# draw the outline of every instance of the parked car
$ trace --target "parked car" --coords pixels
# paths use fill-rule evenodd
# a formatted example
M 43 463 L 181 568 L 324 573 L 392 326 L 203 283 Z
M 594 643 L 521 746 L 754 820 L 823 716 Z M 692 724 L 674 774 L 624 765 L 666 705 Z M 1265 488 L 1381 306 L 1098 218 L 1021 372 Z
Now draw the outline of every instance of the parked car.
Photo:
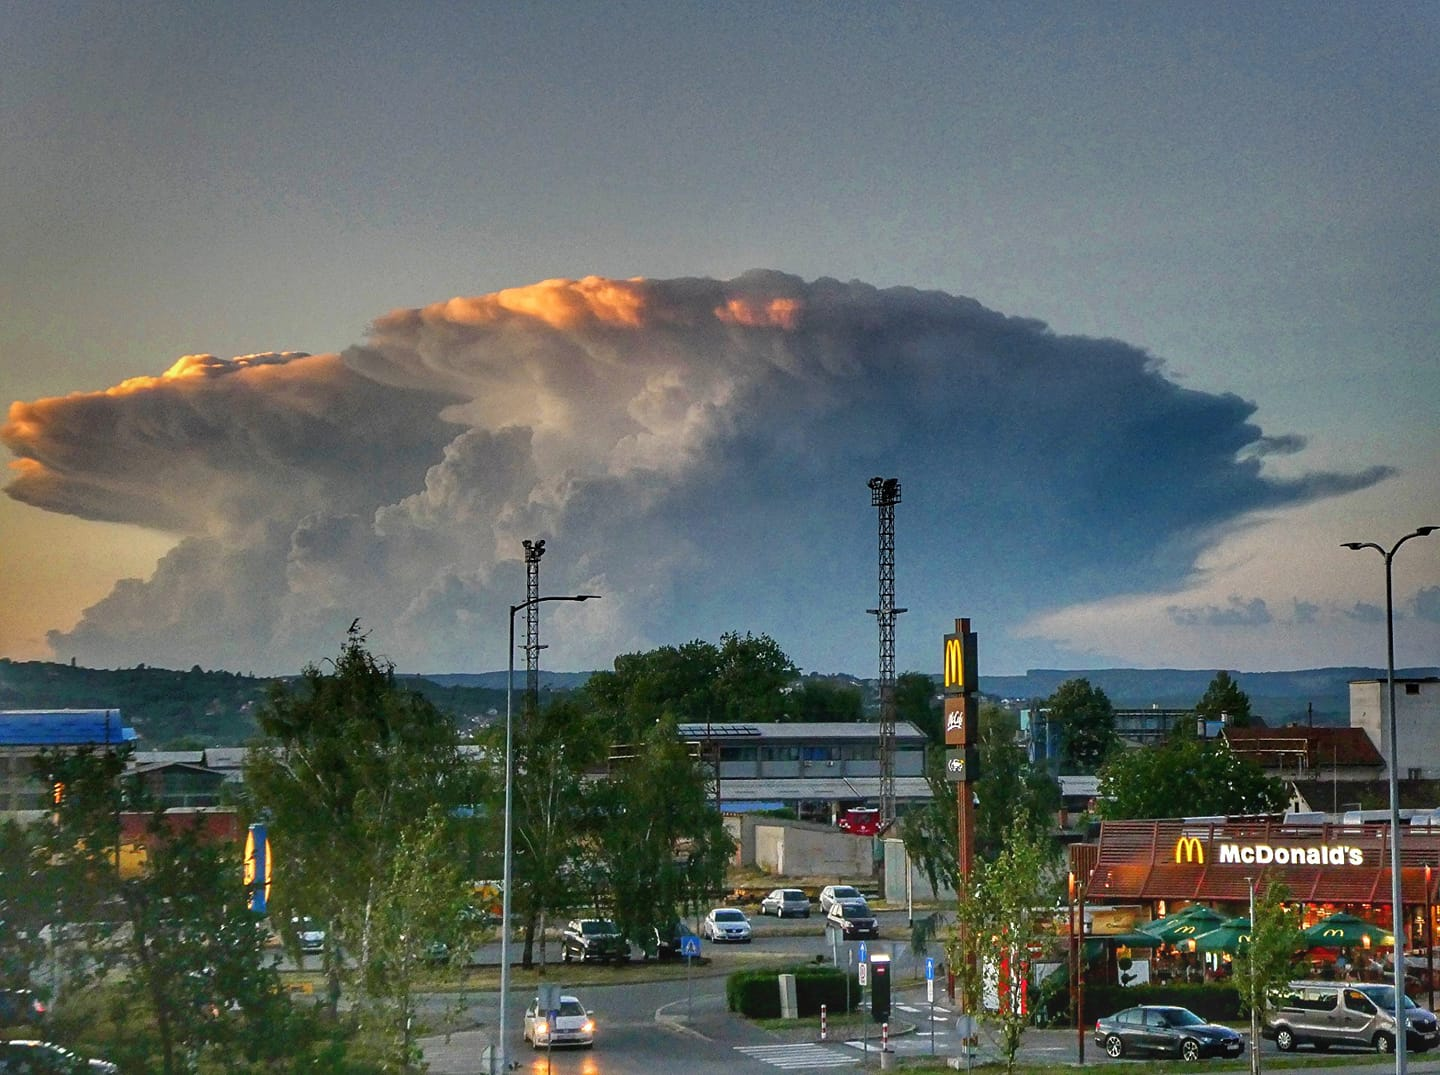
M 695 933 L 686 922 L 677 920 L 666 930 L 655 930 L 654 957 L 660 960 L 674 960 L 683 958 L 683 944 L 687 937 L 695 938 Z
M 750 923 L 743 911 L 735 908 L 718 907 L 711 910 L 702 922 L 700 936 L 716 942 L 725 941 L 748 943 L 752 940 L 752 932 Z
M 1397 1039 L 1394 1016 L 1394 985 L 1319 981 L 1290 982 L 1290 990 L 1267 1019 L 1261 1036 L 1275 1041 L 1278 1049 L 1289 1052 L 1306 1043 L 1321 1052 L 1335 1047 L 1356 1047 L 1387 1053 L 1393 1050 Z M 1406 997 L 1407 1046 L 1410 1051 L 1428 1051 L 1440 1043 L 1440 1033 L 1435 1016 Z
M 0 1073 L 24 1073 L 30 1075 L 115 1075 L 119 1068 L 110 1062 L 98 1059 L 87 1059 L 58 1044 L 35 1040 L 13 1040 L 0 1043 Z
M 583 918 L 569 921 L 563 933 L 561 953 L 562 961 L 567 962 L 577 959 L 583 962 L 624 962 L 629 960 L 629 946 L 613 921 L 601 918 Z
M 847 900 L 833 904 L 827 916 L 827 926 L 840 930 L 846 939 L 865 937 L 875 938 L 879 936 L 878 920 L 863 900 L 858 902 Z
M 326 936 L 323 928 L 315 919 L 307 915 L 292 917 L 291 928 L 297 938 L 301 952 L 306 953 L 315 953 L 323 950 Z
M 1112 1060 L 1131 1054 L 1148 1053 L 1174 1056 L 1194 1062 L 1204 1057 L 1239 1057 L 1244 1051 L 1244 1038 L 1237 1032 L 1227 1027 L 1210 1023 L 1186 1008 L 1178 1007 L 1141 1005 L 1097 1020 L 1094 1033 L 1095 1041 Z
M 0 1026 L 14 1026 L 22 1024 L 37 1025 L 44 1021 L 47 1010 L 45 1004 L 29 989 L 8 989 L 0 991 Z
M 588 1011 L 575 995 L 562 995 L 553 1020 L 548 1012 L 541 1010 L 539 998 L 532 999 L 524 1017 L 523 1038 L 537 1050 L 543 1047 L 572 1045 L 589 1048 L 593 1046 L 596 1028 L 592 1012 Z
M 864 896 L 855 887 L 848 885 L 829 885 L 822 888 L 819 898 L 820 909 L 822 913 L 828 914 L 835 903 L 840 901 L 865 902 Z
M 773 889 L 760 903 L 759 910 L 760 915 L 773 914 L 780 918 L 792 916 L 801 917 L 809 917 L 811 910 L 810 898 L 800 889 L 789 888 Z

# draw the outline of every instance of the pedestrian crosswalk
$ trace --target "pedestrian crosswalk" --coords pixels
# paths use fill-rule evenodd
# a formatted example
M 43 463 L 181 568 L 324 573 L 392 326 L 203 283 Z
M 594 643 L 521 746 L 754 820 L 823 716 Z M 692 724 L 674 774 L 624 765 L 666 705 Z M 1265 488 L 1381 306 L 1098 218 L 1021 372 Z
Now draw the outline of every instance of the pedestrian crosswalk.
M 806 1070 L 829 1067 L 852 1066 L 860 1063 L 860 1057 L 845 1054 L 825 1045 L 809 1043 L 744 1046 L 737 1046 L 736 1050 L 764 1063 L 783 1069 L 802 1069 Z

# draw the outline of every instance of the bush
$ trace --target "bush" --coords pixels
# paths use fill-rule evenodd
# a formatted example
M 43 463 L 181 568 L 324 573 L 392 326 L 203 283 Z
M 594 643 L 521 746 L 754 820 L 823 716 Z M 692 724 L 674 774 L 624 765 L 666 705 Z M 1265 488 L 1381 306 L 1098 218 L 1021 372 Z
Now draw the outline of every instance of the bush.
M 798 1014 L 802 1016 L 817 1016 L 822 1004 L 830 1011 L 843 1012 L 855 1008 L 862 997 L 857 974 L 832 967 L 807 964 L 789 968 L 743 971 L 730 975 L 725 983 L 728 1008 L 751 1018 L 778 1018 L 781 1014 L 778 980 L 780 973 L 795 974 Z

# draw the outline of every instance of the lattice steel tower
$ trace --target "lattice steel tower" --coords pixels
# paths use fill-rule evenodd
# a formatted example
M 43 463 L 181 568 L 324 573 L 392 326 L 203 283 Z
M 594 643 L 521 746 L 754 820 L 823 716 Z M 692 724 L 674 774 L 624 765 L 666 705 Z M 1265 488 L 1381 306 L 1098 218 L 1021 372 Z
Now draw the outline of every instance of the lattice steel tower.
M 522 542 L 527 572 L 527 595 L 525 651 L 526 655 L 526 686 L 524 714 L 531 718 L 538 710 L 539 666 L 539 652 L 542 647 L 539 641 L 539 562 L 545 551 L 544 539 L 533 541 L 527 539 Z
M 877 476 L 868 481 L 872 505 L 878 509 L 879 585 L 879 608 L 866 610 L 877 616 L 879 641 L 880 775 L 880 825 L 883 832 L 896 818 L 895 766 L 896 711 L 895 700 L 895 621 L 898 614 L 906 610 L 895 607 L 895 505 L 901 501 L 901 485 L 897 478 L 883 479 Z

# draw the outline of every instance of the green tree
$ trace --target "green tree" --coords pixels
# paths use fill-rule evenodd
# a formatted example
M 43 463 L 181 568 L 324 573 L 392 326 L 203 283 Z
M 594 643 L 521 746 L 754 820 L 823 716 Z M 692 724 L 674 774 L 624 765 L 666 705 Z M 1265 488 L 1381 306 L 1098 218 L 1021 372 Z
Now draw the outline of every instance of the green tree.
M 1258 764 L 1231 751 L 1223 741 L 1199 741 L 1183 734 L 1156 745 L 1125 753 L 1111 759 L 1098 771 L 1099 815 L 1110 820 L 1174 817 L 1181 803 L 1189 816 L 1269 813 L 1282 809 L 1288 798 L 1284 782 L 1267 776 Z
M 976 798 L 976 857 L 988 860 L 998 855 L 1014 825 L 1021 824 L 1032 838 L 1046 843 L 1061 803 L 1059 785 L 1047 770 L 1032 765 L 1017 739 L 1018 725 L 1014 715 L 995 703 L 983 703 L 980 711 L 978 777 L 969 787 Z M 929 801 L 907 812 L 901 820 L 900 834 L 910 856 L 935 889 L 941 883 L 952 887 L 958 874 L 958 809 L 955 785 L 945 778 L 943 746 L 927 749 L 926 774 L 932 794 Z
M 48 891 L 46 863 L 37 844 L 37 835 L 13 820 L 0 821 L 0 930 L 0 989 L 32 988 L 36 971 L 46 956 L 46 945 L 40 932 L 52 916 L 47 912 L 52 906 L 51 895 Z
M 1220 721 L 1223 717 L 1228 725 L 1235 727 L 1249 727 L 1252 723 L 1251 703 L 1249 698 L 1227 671 L 1222 670 L 1216 673 L 1196 707 L 1196 713 L 1210 721 Z
M 523 966 L 533 967 L 535 940 L 538 934 L 543 949 L 546 917 L 573 907 L 581 894 L 575 867 L 582 857 L 591 790 L 584 774 L 605 760 L 606 743 L 579 703 L 565 698 L 528 717 L 514 733 L 514 768 L 512 802 L 513 875 L 512 912 L 524 928 Z M 494 816 L 503 816 L 503 768 L 491 783 Z M 492 754 L 497 760 L 504 758 L 504 730 L 502 725 L 492 735 Z
M 943 743 L 943 707 L 935 681 L 928 673 L 906 672 L 897 677 L 895 688 L 896 721 L 909 721 L 925 734 L 932 743 Z
M 1035 837 L 1018 817 L 994 861 L 977 861 L 971 881 L 957 900 L 957 920 L 946 945 L 950 966 L 955 969 L 964 1010 L 996 1026 L 1008 1074 L 1014 1070 L 1015 1058 L 1031 1018 L 1023 1002 L 1030 947 L 1048 938 L 1051 913 L 1044 909 L 1054 904 L 1058 883 L 1058 867 L 1049 840 Z M 996 1005 L 993 1011 L 982 1001 L 987 992 Z
M 1077 678 L 1063 682 L 1046 703 L 1050 711 L 1050 720 L 1058 724 L 1061 731 L 1061 759 L 1062 773 L 1093 773 L 1119 743 L 1113 706 L 1104 691 L 1091 685 L 1087 679 Z
M 734 845 L 713 802 L 708 798 L 705 767 L 678 738 L 674 721 L 663 719 L 653 725 L 630 756 L 613 761 L 609 777 L 593 783 L 586 836 L 587 876 L 596 889 L 596 903 L 607 902 L 620 930 L 633 942 L 647 946 L 655 928 L 666 929 L 680 911 L 693 910 L 720 889 Z
M 1243 1007 L 1251 1013 L 1252 1042 L 1259 1041 L 1259 1029 L 1282 1000 L 1294 975 L 1296 963 L 1305 946 L 1298 909 L 1287 905 L 1291 894 L 1282 882 L 1268 882 L 1263 877 L 1256 884 L 1254 919 L 1249 943 L 1234 959 L 1232 979 Z M 1260 1049 L 1251 1048 L 1251 1072 L 1259 1075 L 1261 1068 Z
M 858 722 L 864 719 L 863 694 L 859 687 L 839 684 L 819 677 L 806 677 L 801 683 L 790 691 L 787 698 L 785 719 L 794 722 Z
M 268 815 L 275 877 L 272 914 L 282 920 L 301 913 L 321 918 L 327 925 L 323 963 L 333 997 L 338 997 L 342 974 L 341 949 L 363 970 L 371 958 L 372 934 L 391 854 L 413 828 L 423 824 L 434 805 L 447 813 L 480 800 L 473 770 L 462 762 L 452 721 L 420 696 L 397 686 L 392 666 L 370 655 L 357 624 L 353 624 L 331 672 L 307 665 L 297 686 L 276 685 L 258 720 L 270 741 L 251 750 L 244 773 L 250 809 Z M 291 931 L 283 931 L 288 943 L 295 944 Z
M 122 1025 L 135 1028 L 122 1046 L 142 1070 L 157 1070 L 169 1075 L 189 1070 L 208 1052 L 215 1063 L 237 1071 L 250 1061 L 276 1061 L 277 1028 L 289 1015 L 289 1003 L 263 953 L 266 932 L 262 920 L 250 910 L 238 845 L 207 836 L 193 815 L 171 815 L 150 808 L 137 781 L 121 781 L 122 752 L 81 751 L 43 754 L 37 764 L 46 778 L 60 788 L 54 822 L 45 832 L 45 872 L 56 899 L 56 922 L 64 922 L 64 952 L 56 955 L 66 996 L 82 992 L 116 971 L 131 987 L 115 993 Z M 122 847 L 119 820 L 125 806 L 147 821 L 139 849 Z

